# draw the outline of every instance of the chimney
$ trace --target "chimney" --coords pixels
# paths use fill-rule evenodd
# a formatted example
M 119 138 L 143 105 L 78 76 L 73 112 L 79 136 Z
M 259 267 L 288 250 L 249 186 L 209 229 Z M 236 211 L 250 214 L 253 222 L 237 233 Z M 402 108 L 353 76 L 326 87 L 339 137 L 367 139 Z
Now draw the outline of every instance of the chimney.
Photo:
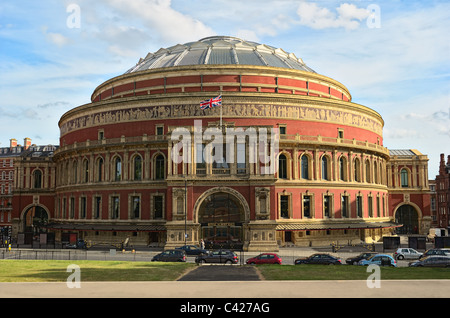
M 443 153 L 441 155 L 440 153 L 440 158 L 439 173 L 440 175 L 444 174 L 445 168 L 445 157 Z
M 17 140 L 13 138 L 14 139 L 10 139 L 10 149 L 17 147 Z
M 24 138 L 24 147 L 26 151 L 31 145 L 31 139 L 29 138 Z

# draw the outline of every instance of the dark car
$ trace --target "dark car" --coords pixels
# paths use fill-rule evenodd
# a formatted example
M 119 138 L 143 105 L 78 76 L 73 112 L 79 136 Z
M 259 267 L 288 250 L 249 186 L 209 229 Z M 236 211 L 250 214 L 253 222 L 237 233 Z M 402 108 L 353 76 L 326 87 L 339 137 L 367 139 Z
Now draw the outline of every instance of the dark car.
M 278 264 L 282 265 L 282 260 L 277 254 L 273 253 L 263 253 L 255 257 L 247 259 L 246 264 Z
M 70 249 L 87 249 L 87 245 L 85 240 L 79 239 L 73 244 L 67 244 L 63 247 L 65 248 Z
M 358 262 L 363 259 L 367 259 L 371 257 L 372 256 L 378 254 L 375 252 L 364 252 L 355 257 L 349 258 L 346 259 L 346 264 L 353 265 L 358 265 Z
M 306 264 L 313 264 L 334 265 L 341 265 L 342 263 L 341 259 L 337 257 L 327 254 L 318 253 L 310 256 L 306 258 L 302 258 L 296 259 L 294 263 L 295 265 Z
M 229 250 L 219 250 L 215 251 L 209 251 L 205 254 L 201 254 L 197 256 L 196 255 L 195 262 L 198 263 L 222 263 L 235 264 L 238 262 L 238 258 L 237 254 Z
M 163 252 L 156 255 L 152 258 L 152 261 L 167 262 L 186 262 L 186 254 L 184 251 L 180 250 L 167 250 Z
M 450 256 L 450 249 L 446 248 L 433 248 L 424 252 L 422 256 L 418 259 L 421 260 L 428 256 Z
M 174 248 L 177 250 L 183 250 L 188 255 L 195 255 L 204 254 L 208 252 L 206 250 L 194 245 L 185 245 L 180 247 Z
M 419 260 L 415 261 L 408 264 L 409 267 L 450 267 L 450 257 L 448 256 L 428 256 Z

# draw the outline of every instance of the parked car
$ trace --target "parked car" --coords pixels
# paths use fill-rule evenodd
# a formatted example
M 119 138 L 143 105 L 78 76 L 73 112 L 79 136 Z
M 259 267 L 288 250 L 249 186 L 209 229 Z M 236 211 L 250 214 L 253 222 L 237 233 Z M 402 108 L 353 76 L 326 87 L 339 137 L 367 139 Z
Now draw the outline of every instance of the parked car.
M 441 256 L 450 256 L 450 249 L 446 248 L 434 248 L 426 251 L 423 254 L 419 259 L 420 260 L 428 256 L 434 256 L 432 255 Z
M 396 252 L 393 254 L 394 258 L 399 259 L 397 260 L 408 259 L 419 259 L 422 254 L 424 253 L 419 252 L 412 248 L 398 248 Z
M 306 258 L 300 258 L 295 260 L 294 263 L 295 265 L 306 264 L 315 264 L 334 265 L 338 265 L 342 264 L 342 262 L 340 258 L 333 256 L 329 254 L 319 253 L 310 256 Z
M 167 262 L 186 262 L 186 254 L 184 251 L 180 250 L 167 250 L 163 252 L 156 255 L 152 258 L 152 261 Z
M 251 258 L 250 258 L 246 260 L 246 264 L 278 264 L 282 265 L 282 260 L 277 254 L 273 253 L 263 253 L 255 257 Z
M 346 263 L 350 265 L 358 265 L 358 262 L 363 259 L 366 259 L 372 256 L 378 254 L 375 252 L 364 252 L 355 257 L 349 258 L 346 259 Z
M 234 264 L 238 263 L 238 258 L 237 254 L 229 250 L 219 250 L 215 251 L 209 251 L 205 254 L 201 254 L 197 256 L 196 255 L 195 262 L 198 263 L 225 263 Z
M 373 264 L 381 266 L 390 266 L 397 267 L 397 265 L 396 261 L 392 256 L 385 254 L 377 254 L 372 256 L 367 259 L 362 259 L 364 260 L 359 261 L 358 265 L 368 266 Z
M 427 256 L 423 258 L 420 260 L 415 261 L 408 264 L 409 267 L 450 267 L 450 257 L 448 256 L 439 256 L 433 255 L 431 256 Z
M 73 244 L 67 244 L 63 247 L 65 248 L 70 249 L 87 249 L 87 245 L 85 240 L 79 239 Z
M 174 248 L 177 250 L 183 250 L 188 255 L 197 255 L 207 253 L 207 250 L 206 250 L 194 245 L 185 245 L 180 247 Z

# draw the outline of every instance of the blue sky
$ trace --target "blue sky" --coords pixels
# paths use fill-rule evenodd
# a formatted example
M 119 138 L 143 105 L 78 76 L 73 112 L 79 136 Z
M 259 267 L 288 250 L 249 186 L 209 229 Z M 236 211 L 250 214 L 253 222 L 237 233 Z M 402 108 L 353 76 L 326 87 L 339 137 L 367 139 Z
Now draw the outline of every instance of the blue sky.
M 10 138 L 16 138 L 21 144 L 26 136 L 37 144 L 59 144 L 58 121 L 62 114 L 74 107 L 88 103 L 93 90 L 105 80 L 124 73 L 149 52 L 154 52 L 161 48 L 196 40 L 210 35 L 228 35 L 279 47 L 302 58 L 306 64 L 317 72 L 340 81 L 351 91 L 353 102 L 367 106 L 379 112 L 384 120 L 384 145 L 391 149 L 417 149 L 429 157 L 429 179 L 437 175 L 440 153 L 450 154 L 450 3 L 446 1 L 414 1 L 250 0 L 246 1 L 228 0 L 96 0 L 53 0 L 31 1 L 1 0 L 0 6 L 0 146 L 8 146 Z

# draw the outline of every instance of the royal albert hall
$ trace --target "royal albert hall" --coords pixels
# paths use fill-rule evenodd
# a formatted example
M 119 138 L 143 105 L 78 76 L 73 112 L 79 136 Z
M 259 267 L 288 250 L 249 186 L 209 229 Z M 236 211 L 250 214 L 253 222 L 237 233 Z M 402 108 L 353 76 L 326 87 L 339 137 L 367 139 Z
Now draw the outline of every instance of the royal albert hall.
M 128 71 L 101 84 L 92 93 L 91 102 L 68 111 L 60 118 L 60 145 L 53 157 L 55 170 L 54 209 L 50 217 L 48 228 L 55 233 L 57 241 L 70 232 L 93 244 L 103 242 L 131 242 L 133 246 L 153 246 L 172 248 L 186 244 L 198 244 L 202 238 L 210 246 L 276 251 L 281 245 L 312 246 L 328 245 L 332 242 L 372 242 L 391 232 L 395 225 L 388 209 L 388 189 L 386 171 L 389 152 L 383 145 L 383 119 L 375 110 L 352 102 L 351 94 L 343 84 L 329 77 L 318 74 L 292 53 L 271 46 L 229 37 L 216 36 L 162 49 L 149 54 Z M 200 102 L 221 95 L 222 105 L 202 110 Z M 223 147 L 216 147 L 222 135 Z

